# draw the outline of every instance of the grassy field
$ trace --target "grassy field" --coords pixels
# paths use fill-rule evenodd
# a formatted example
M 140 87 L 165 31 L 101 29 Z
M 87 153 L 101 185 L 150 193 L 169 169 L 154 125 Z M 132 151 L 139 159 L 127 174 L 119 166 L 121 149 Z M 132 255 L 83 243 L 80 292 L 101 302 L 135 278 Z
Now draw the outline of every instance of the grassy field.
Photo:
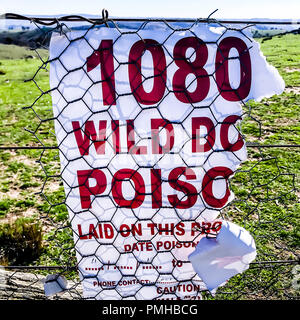
M 226 208 L 223 214 L 233 221 L 245 227 L 255 238 L 258 251 L 257 261 L 295 260 L 299 255 L 300 234 L 299 221 L 299 183 L 300 157 L 299 148 L 278 148 L 248 148 L 249 159 L 244 163 L 231 182 L 231 188 L 235 194 L 235 201 Z M 0 150 L 0 242 L 5 230 L 1 225 L 13 224 L 18 217 L 29 223 L 39 220 L 41 223 L 42 239 L 36 234 L 36 241 L 42 245 L 39 252 L 32 256 L 31 261 L 23 261 L 23 264 L 44 265 L 75 264 L 71 230 L 64 227 L 68 225 L 66 208 L 62 203 L 64 199 L 64 192 L 62 184 L 57 176 L 59 172 L 58 151 L 51 150 Z M 40 140 L 46 146 L 55 146 L 56 143 L 52 121 L 44 121 L 52 116 L 50 96 L 41 94 L 49 88 L 48 70 L 40 69 L 33 81 L 23 82 L 32 78 L 42 63 L 36 58 L 29 58 L 26 49 L 0 45 L 0 146 L 27 146 L 38 145 Z M 300 37 L 296 35 L 289 35 L 262 42 L 261 47 L 269 62 L 278 69 L 286 84 L 285 92 L 281 95 L 266 99 L 259 103 L 251 102 L 249 108 L 245 107 L 245 118 L 242 125 L 242 130 L 247 142 L 265 144 L 300 144 Z M 291 287 L 293 265 L 279 264 L 275 267 L 258 268 L 254 266 L 244 273 L 235 277 L 223 288 L 219 289 L 216 298 L 287 298 L 287 295 L 294 296 L 298 293 Z M 2 264 L 13 264 L 7 258 Z M 44 58 L 46 52 L 40 52 Z
M 0 43 L 0 60 L 13 59 L 13 60 L 18 59 L 27 59 L 38 58 L 39 54 L 42 58 L 46 58 L 47 56 L 48 51 L 44 49 L 37 49 L 37 51 L 29 49 L 30 48 L 13 45 L 9 45 Z

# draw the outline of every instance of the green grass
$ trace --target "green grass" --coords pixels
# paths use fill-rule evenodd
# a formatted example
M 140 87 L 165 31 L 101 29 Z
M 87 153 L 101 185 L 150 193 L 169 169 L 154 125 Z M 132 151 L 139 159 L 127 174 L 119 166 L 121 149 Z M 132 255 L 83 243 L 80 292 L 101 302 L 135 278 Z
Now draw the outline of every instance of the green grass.
M 37 53 L 33 50 L 28 49 L 30 48 L 24 47 L 23 47 L 11 44 L 10 45 L 1 43 L 0 46 L 0 60 L 7 59 L 13 60 L 18 59 L 27 59 L 38 58 L 38 55 L 41 55 L 44 59 L 47 55 L 47 50 L 43 49 L 37 49 L 38 54 Z
M 1 265 L 22 265 L 27 264 L 35 260 L 39 257 L 43 250 L 42 245 L 42 229 L 40 223 L 37 223 L 35 219 L 31 218 L 18 218 L 12 223 L 4 223 L 0 224 L 0 261 Z
M 231 188 L 235 194 L 235 200 L 223 211 L 235 222 L 243 226 L 254 236 L 258 250 L 257 261 L 297 260 L 299 255 L 300 235 L 299 212 L 300 214 L 299 195 L 300 152 L 298 148 L 278 148 L 248 148 L 248 159 L 242 165 L 231 181 Z M 260 102 L 250 102 L 251 110 L 250 116 L 245 118 L 242 125 L 242 130 L 247 142 L 271 145 L 287 145 L 300 144 L 300 96 L 299 92 L 300 86 L 300 37 L 293 35 L 281 36 L 261 43 L 261 48 L 266 57 L 268 62 L 278 69 L 285 82 L 287 90 L 281 96 L 276 95 L 268 99 L 264 99 Z M 291 286 L 293 265 L 284 264 L 264 270 L 251 268 L 242 274 L 230 279 L 224 289 L 218 288 L 219 298 L 228 298 L 228 291 L 232 293 L 231 298 L 241 297 L 264 299 L 268 298 L 275 299 L 287 298 L 286 293 L 292 296 L 298 294 Z M 246 114 L 249 109 L 245 109 Z M 227 294 L 223 294 L 224 290 Z
M 280 37 L 274 37 L 273 39 L 262 42 L 261 38 L 259 41 L 261 44 L 261 48 L 269 63 L 276 67 L 285 81 L 287 87 L 300 85 L 300 63 L 299 36 L 295 35 L 288 35 Z
M 37 59 L 23 60 L 25 59 L 18 59 L 14 60 L 0 60 L 0 70 L 2 70 L 2 74 L 0 74 L 0 103 L 1 107 L 0 112 L 1 125 L 0 130 L 0 141 L 2 145 L 29 145 L 35 142 L 32 138 L 32 134 L 24 130 L 24 126 L 29 130 L 35 131 L 40 124 L 40 120 L 51 116 L 51 102 L 50 95 L 45 94 L 39 99 L 37 103 L 33 105 L 35 99 L 41 95 L 40 89 L 45 91 L 49 89 L 49 85 L 48 74 L 45 70 L 41 70 L 35 78 L 35 81 L 39 82 L 39 88 L 35 85 L 33 81 L 24 82 L 33 77 L 35 71 L 41 66 L 41 62 Z M 39 131 L 38 138 L 44 138 L 49 136 L 49 129 L 53 127 L 53 124 L 47 122 L 46 127 L 41 126 L 42 131 Z M 32 106 L 33 107 L 25 111 L 23 108 Z M 39 114 L 40 119 L 36 115 Z
M 248 158 L 230 182 L 232 190 L 235 194 L 235 199 L 223 212 L 224 216 L 245 227 L 255 238 L 258 251 L 257 261 L 288 260 L 295 260 L 299 254 L 300 235 L 299 218 L 300 209 L 297 197 L 299 188 L 300 154 L 298 148 L 248 148 Z M 72 235 L 67 218 L 67 210 L 61 203 L 64 197 L 63 185 L 57 178 L 44 175 L 59 175 L 58 151 L 54 150 L 47 150 L 42 153 L 38 150 L 9 151 L 0 151 L 0 219 L 4 220 L 11 216 L 21 216 L 28 211 L 44 219 L 40 222 L 48 224 L 42 240 L 48 245 L 35 263 L 52 265 L 63 264 L 75 265 L 75 254 L 72 245 Z M 0 63 L 0 146 L 29 146 L 38 144 L 37 138 L 47 145 L 55 145 L 54 129 L 51 121 L 40 122 L 52 116 L 50 95 L 41 95 L 40 88 L 43 92 L 49 89 L 49 73 L 42 68 L 34 78 L 40 89 L 32 82 L 23 81 L 32 78 L 41 63 L 38 59 L 2 59 Z M 243 120 L 242 131 L 247 141 L 263 144 L 300 144 L 300 95 L 297 93 L 300 87 L 300 37 L 296 35 L 280 36 L 261 43 L 261 48 L 270 64 L 274 65 L 279 71 L 289 89 L 282 94 L 259 102 L 250 102 L 251 112 L 245 107 L 245 113 L 250 115 Z M 260 297 L 285 298 L 286 291 L 292 296 L 296 294 L 291 287 L 292 274 L 291 270 L 292 266 L 281 265 L 269 269 L 251 268 L 244 273 L 231 279 L 225 287 L 218 290 L 217 298 Z M 30 133 L 25 131 L 24 127 L 35 132 L 36 138 Z M 35 161 L 40 159 L 44 169 Z M 229 291 L 231 295 L 222 294 Z

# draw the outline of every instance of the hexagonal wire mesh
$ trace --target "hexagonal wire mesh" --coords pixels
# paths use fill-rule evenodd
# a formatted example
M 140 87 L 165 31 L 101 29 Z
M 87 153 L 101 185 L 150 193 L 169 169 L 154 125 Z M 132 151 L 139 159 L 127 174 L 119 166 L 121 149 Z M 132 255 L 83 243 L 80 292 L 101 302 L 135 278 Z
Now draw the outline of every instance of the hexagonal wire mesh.
M 39 56 L 41 64 L 29 81 L 34 83 L 40 93 L 26 109 L 37 117 L 36 127 L 29 130 L 40 145 L 23 148 L 41 149 L 41 153 L 38 161 L 43 171 L 45 178 L 39 193 L 44 203 L 40 221 L 50 227 L 44 237 L 48 247 L 46 265 L 16 266 L 7 266 L 5 270 L 1 270 L 1 296 L 5 298 L 18 298 L 45 299 L 42 285 L 46 274 L 55 270 L 68 279 L 68 289 L 59 295 L 54 295 L 55 299 L 83 299 L 82 282 L 85 276 L 78 268 L 79 263 L 76 259 L 76 243 L 73 242 L 71 220 L 69 222 L 66 207 L 66 197 L 62 188 L 62 172 L 66 169 L 58 166 L 58 151 L 62 152 L 61 143 L 55 146 L 55 138 L 44 134 L 53 133 L 54 120 L 59 121 L 59 116 L 53 116 L 52 109 L 40 108 L 39 104 L 43 105 L 43 99 L 59 88 L 49 89 L 48 84 L 42 83 L 40 75 L 48 72 L 49 63 L 58 60 L 67 73 L 77 70 L 67 70 L 59 56 L 47 60 L 40 56 L 38 48 L 48 49 L 52 32 L 58 32 L 65 37 L 66 41 L 70 44 L 74 41 L 86 40 L 86 34 L 90 31 L 104 26 L 118 30 L 120 38 L 129 33 L 134 33 L 145 43 L 139 32 L 146 29 L 151 25 L 159 23 L 169 30 L 168 36 L 177 32 L 190 30 L 196 24 L 203 23 L 213 27 L 223 27 L 223 32 L 234 30 L 244 35 L 244 29 L 251 27 L 251 21 L 218 21 L 214 19 L 128 19 L 108 19 L 105 10 L 101 19 L 95 20 L 73 16 L 58 18 L 29 18 L 8 14 L 7 19 L 19 18 L 29 20 L 34 23 L 39 31 L 39 39 L 32 43 L 32 48 Z M 247 271 L 234 277 L 224 286 L 218 289 L 215 299 L 242 299 L 297 298 L 297 286 L 293 281 L 297 272 L 295 265 L 299 263 L 295 237 L 291 236 L 295 231 L 295 213 L 297 208 L 295 180 L 295 174 L 289 172 L 279 163 L 275 152 L 270 156 L 270 146 L 279 149 L 288 145 L 261 145 L 247 142 L 249 160 L 243 163 L 229 182 L 230 188 L 236 193 L 236 198 L 219 211 L 220 217 L 237 222 L 251 232 L 257 243 L 258 256 Z M 154 286 L 159 289 L 161 276 L 168 276 L 173 282 L 174 290 L 168 291 L 170 299 L 182 299 L 181 291 L 187 291 L 184 297 L 188 299 L 198 299 L 213 298 L 208 291 L 196 285 L 192 276 L 189 282 L 180 280 L 175 273 L 175 267 L 167 272 L 161 269 L 161 265 L 153 263 L 157 253 L 151 261 L 141 264 L 131 276 L 139 282 L 138 269 L 156 269 L 157 278 L 140 286 Z M 256 127 L 256 137 L 260 137 L 262 123 L 253 113 L 251 103 L 243 104 L 243 119 L 240 125 L 233 125 L 240 134 L 237 144 L 242 139 L 250 140 L 254 132 L 249 132 L 249 126 Z M 118 268 L 120 276 L 119 281 L 126 281 L 130 267 L 117 265 L 123 255 L 120 251 L 118 257 L 114 262 L 102 260 L 98 272 L 104 268 Z M 136 243 L 150 243 L 158 233 L 172 232 L 176 226 L 170 224 L 167 230 L 156 224 L 152 238 L 146 240 L 135 238 Z M 116 284 L 111 288 L 100 285 L 96 297 L 103 292 L 115 289 L 120 298 L 140 298 L 139 289 L 131 295 L 123 297 Z M 80 22 L 80 29 L 85 31 L 81 37 L 74 40 L 69 39 L 68 32 L 77 28 L 71 25 Z M 200 226 L 198 232 L 214 237 L 213 229 Z M 90 144 L 95 143 L 91 134 L 86 136 L 87 143 L 82 151 L 82 158 Z M 99 225 L 104 222 L 110 222 L 117 234 L 123 232 L 111 220 L 98 221 Z M 170 259 L 176 259 L 171 248 L 164 249 Z M 188 296 L 188 289 L 191 284 L 196 292 Z M 116 92 L 116 100 L 127 93 Z M 143 112 L 143 106 L 138 102 L 140 109 L 136 117 Z M 210 131 L 205 138 L 210 145 Z M 58 192 L 52 192 L 55 185 L 59 185 Z M 116 69 L 122 64 L 115 59 Z M 99 248 L 106 245 L 99 239 Z M 137 168 L 132 175 L 140 169 L 140 165 L 136 162 Z M 85 72 L 94 86 L 96 83 Z M 66 107 L 75 101 L 66 101 Z M 196 222 L 202 212 L 193 218 Z M 84 127 L 74 128 L 74 133 Z M 159 299 L 162 295 L 161 291 L 155 298 Z M 150 48 L 153 44 L 146 44 L 146 48 Z M 184 241 L 176 240 L 184 246 Z M 153 223 L 152 217 L 146 219 Z M 191 102 L 192 109 L 197 107 Z M 86 103 L 89 112 L 93 112 Z M 112 200 L 113 206 L 117 207 L 116 203 Z M 116 247 L 113 241 L 110 246 Z M 254 108 L 260 108 L 258 103 Z M 118 129 L 116 124 L 113 131 Z

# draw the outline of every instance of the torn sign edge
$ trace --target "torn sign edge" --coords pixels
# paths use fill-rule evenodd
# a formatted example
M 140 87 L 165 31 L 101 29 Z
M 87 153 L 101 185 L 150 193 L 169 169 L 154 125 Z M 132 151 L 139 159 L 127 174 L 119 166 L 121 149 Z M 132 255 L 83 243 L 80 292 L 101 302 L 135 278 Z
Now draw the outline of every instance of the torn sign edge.
M 204 237 L 200 240 L 195 249 L 188 257 L 194 269 L 212 295 L 215 295 L 217 289 L 226 284 L 229 279 L 236 275 L 245 271 L 249 268 L 251 262 L 255 259 L 257 255 L 255 241 L 249 232 L 243 228 L 229 221 L 223 220 L 221 229 L 216 238 L 212 238 Z M 210 258 L 214 252 L 221 250 L 225 250 L 230 247 L 231 254 L 221 258 L 234 258 L 231 263 L 220 267 L 220 271 L 228 269 L 228 265 L 231 265 L 237 262 L 240 264 L 240 268 L 235 272 L 233 267 L 231 275 L 224 276 L 218 280 L 214 281 L 209 280 L 210 276 L 208 273 L 210 272 L 209 268 L 206 270 L 199 269 L 199 263 L 206 260 L 207 264 L 212 266 L 217 263 L 217 257 Z M 240 247 L 232 247 L 233 240 L 236 240 L 240 242 Z M 237 256 L 233 256 L 232 253 L 238 248 Z M 245 251 L 243 255 L 239 256 L 241 248 Z
M 232 223 L 224 220 L 220 231 L 216 238 L 211 238 L 205 237 L 201 239 L 193 252 L 188 257 L 192 264 L 195 271 L 205 284 L 207 288 L 214 297 L 218 288 L 225 285 L 229 279 L 238 274 L 242 273 L 248 269 L 251 262 L 255 259 L 257 254 L 254 239 L 247 230 Z M 199 271 L 197 267 L 198 260 L 202 258 L 206 258 L 208 259 L 212 252 L 217 250 L 224 241 L 226 251 L 226 246 L 231 245 L 224 236 L 225 231 L 228 231 L 232 233 L 231 240 L 234 234 L 238 240 L 238 236 L 233 231 L 234 229 L 244 233 L 244 236 L 248 236 L 251 241 L 253 250 L 240 257 L 240 261 L 236 260 L 235 262 L 239 261 L 240 265 L 240 269 L 235 272 L 231 275 L 214 285 L 210 285 L 207 280 L 205 271 Z M 240 101 L 242 105 L 252 100 L 258 102 L 265 98 L 269 98 L 277 94 L 277 95 L 282 94 L 285 88 L 285 83 L 278 70 L 274 66 L 270 65 L 261 50 L 261 44 L 251 38 L 251 41 L 256 48 L 259 56 L 258 59 L 259 66 L 255 65 L 256 70 L 263 66 L 266 72 L 263 76 L 264 83 L 268 78 L 273 80 L 273 88 L 268 88 L 268 90 L 264 92 L 258 87 L 257 90 L 251 91 L 245 100 Z M 230 189 L 231 196 L 228 200 L 227 204 L 233 200 L 234 194 Z M 229 33 L 224 32 L 220 32 L 221 36 L 219 41 L 223 38 L 226 33 L 227 37 Z M 211 260 L 210 264 L 212 265 L 218 262 Z M 242 160 L 237 169 L 240 167 L 245 160 Z M 245 119 L 243 114 L 241 122 Z M 224 265 L 222 270 L 226 269 L 226 265 Z M 236 171 L 230 177 L 231 180 Z M 233 247 L 230 251 L 234 251 Z M 215 30 L 216 33 L 219 30 Z M 238 259 L 238 256 L 234 258 Z

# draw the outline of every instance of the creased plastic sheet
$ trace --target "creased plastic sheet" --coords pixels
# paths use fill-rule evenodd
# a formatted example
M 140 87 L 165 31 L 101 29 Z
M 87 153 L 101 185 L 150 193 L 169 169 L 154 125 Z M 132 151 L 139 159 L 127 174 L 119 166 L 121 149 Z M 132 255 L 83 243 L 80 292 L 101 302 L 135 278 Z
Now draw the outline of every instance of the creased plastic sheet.
M 228 279 L 237 274 L 243 272 L 249 268 L 249 264 L 256 258 L 256 248 L 254 239 L 248 231 L 241 227 L 229 221 L 223 221 L 221 229 L 216 238 L 202 238 L 199 242 L 194 252 L 189 255 L 189 259 L 192 263 L 194 269 L 206 285 L 207 289 L 214 293 L 218 287 L 225 284 Z

